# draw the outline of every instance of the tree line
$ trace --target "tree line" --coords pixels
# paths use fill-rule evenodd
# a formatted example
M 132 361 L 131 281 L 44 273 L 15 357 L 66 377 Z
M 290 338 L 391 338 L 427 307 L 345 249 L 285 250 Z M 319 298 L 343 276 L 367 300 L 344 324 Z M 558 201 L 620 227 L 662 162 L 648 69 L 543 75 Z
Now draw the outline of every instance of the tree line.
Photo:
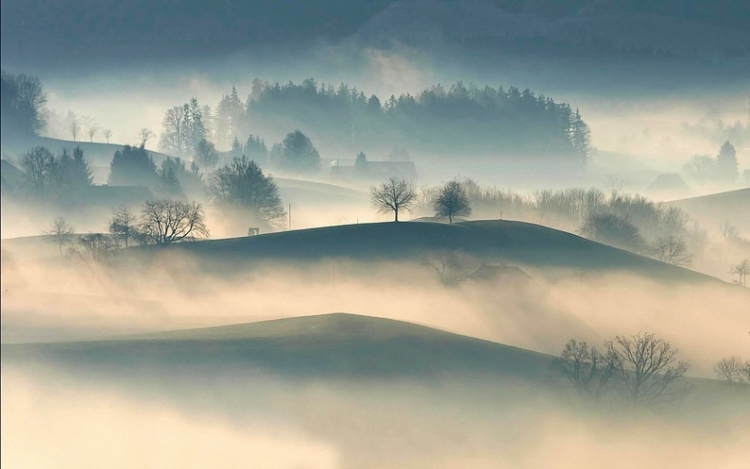
M 291 83 L 285 84 L 262 82 L 256 79 L 246 100 L 241 100 L 236 88 L 222 98 L 214 110 L 207 106 L 200 106 L 196 99 L 166 112 L 162 133 L 161 150 L 185 157 L 202 137 L 213 142 L 220 150 L 227 150 L 243 143 L 257 129 L 277 128 L 289 125 L 302 126 L 311 134 L 325 143 L 365 147 L 391 147 L 395 144 L 421 151 L 441 154 L 470 153 L 474 155 L 509 155 L 521 152 L 533 156 L 551 156 L 569 163 L 571 168 L 582 168 L 590 153 L 590 131 L 579 111 L 528 89 L 467 86 L 460 81 L 446 88 L 438 84 L 415 95 L 390 96 L 384 103 L 375 95 L 368 96 L 362 91 L 342 83 L 336 88 L 308 79 L 299 84 Z

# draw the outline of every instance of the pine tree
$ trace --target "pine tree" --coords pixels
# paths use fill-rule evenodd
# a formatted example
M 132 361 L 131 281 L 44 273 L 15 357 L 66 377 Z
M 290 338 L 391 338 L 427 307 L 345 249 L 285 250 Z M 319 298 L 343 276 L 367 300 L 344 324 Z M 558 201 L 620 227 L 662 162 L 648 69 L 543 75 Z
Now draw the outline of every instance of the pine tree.
M 736 151 L 733 145 L 727 140 L 722 146 L 716 160 L 716 176 L 718 180 L 729 182 L 734 182 L 738 176 L 738 162 L 736 156 Z
M 587 124 L 584 122 L 578 109 L 575 112 L 571 117 L 570 124 L 570 141 L 576 154 L 579 159 L 582 166 L 585 165 L 590 154 L 590 130 Z

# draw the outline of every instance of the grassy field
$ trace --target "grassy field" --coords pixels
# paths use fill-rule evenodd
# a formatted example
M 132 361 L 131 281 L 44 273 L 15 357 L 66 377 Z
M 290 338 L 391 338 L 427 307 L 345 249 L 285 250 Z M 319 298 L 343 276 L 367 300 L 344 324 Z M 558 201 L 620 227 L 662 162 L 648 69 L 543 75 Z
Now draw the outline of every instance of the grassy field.
M 254 323 L 141 335 L 121 339 L 48 344 L 3 344 L 2 349 L 2 362 L 16 362 L 30 359 L 65 363 L 92 368 L 126 371 L 204 367 L 217 369 L 248 370 L 264 369 L 295 376 L 323 376 L 330 375 L 348 377 L 391 376 L 414 377 L 452 372 L 505 374 L 531 378 L 541 378 L 549 366 L 552 357 L 539 353 L 450 333 L 399 321 L 340 313 L 265 321 Z
M 685 281 L 712 281 L 711 277 L 587 240 L 573 234 L 529 223 L 511 221 L 489 220 L 455 224 L 421 223 L 383 223 L 348 225 L 274 233 L 253 237 L 203 241 L 173 245 L 161 252 L 166 253 L 184 252 L 196 256 L 207 265 L 213 262 L 227 263 L 238 268 L 249 268 L 258 262 L 307 261 L 313 262 L 328 259 L 342 259 L 365 262 L 376 261 L 423 261 L 425 257 L 442 252 L 461 252 L 489 264 L 507 263 L 533 269 L 553 268 L 576 272 L 619 271 L 646 276 L 653 279 Z M 156 248 L 139 248 L 133 252 L 138 257 L 150 258 Z

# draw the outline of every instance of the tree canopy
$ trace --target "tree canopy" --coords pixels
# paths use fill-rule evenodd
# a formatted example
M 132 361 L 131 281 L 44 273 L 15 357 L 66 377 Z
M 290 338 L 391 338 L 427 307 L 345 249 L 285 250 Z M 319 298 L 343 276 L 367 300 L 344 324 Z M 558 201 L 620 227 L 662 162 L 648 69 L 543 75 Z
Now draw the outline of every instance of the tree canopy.
M 255 162 L 244 156 L 235 158 L 228 164 L 216 170 L 211 177 L 209 183 L 209 192 L 213 199 L 223 206 L 249 210 L 254 215 L 261 221 L 272 225 L 284 220 L 286 214 L 278 192 L 278 188 L 270 175 L 266 176 Z
M 110 166 L 110 171 L 107 184 L 115 186 L 141 186 L 154 187 L 157 182 L 157 169 L 152 157 L 145 149 L 143 145 L 138 147 L 126 145 L 120 150 L 116 151 Z

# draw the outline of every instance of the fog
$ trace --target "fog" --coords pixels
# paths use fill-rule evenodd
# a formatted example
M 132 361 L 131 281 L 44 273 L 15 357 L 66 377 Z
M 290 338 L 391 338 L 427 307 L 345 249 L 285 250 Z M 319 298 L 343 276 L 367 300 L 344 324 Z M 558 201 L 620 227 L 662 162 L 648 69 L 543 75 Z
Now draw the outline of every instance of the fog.
M 557 355 L 571 337 L 602 347 L 605 340 L 647 331 L 656 333 L 680 349 L 680 356 L 692 364 L 690 376 L 711 377 L 713 365 L 724 357 L 747 354 L 750 350 L 746 330 L 750 323 L 750 295 L 745 288 L 732 288 L 720 282 L 694 285 L 655 280 L 616 271 L 587 275 L 536 265 L 520 265 L 531 277 L 530 283 L 466 281 L 454 287 L 443 284 L 435 268 L 436 259 L 428 256 L 417 262 L 353 262 L 342 259 L 300 263 L 258 262 L 238 271 L 235 265 L 206 264 L 206 260 L 170 252 L 149 266 L 121 266 L 113 270 L 84 264 L 71 264 L 54 260 L 28 262 L 14 257 L 12 251 L 5 253 L 13 262 L 3 261 L 3 341 L 59 340 L 233 324 L 286 317 L 345 312 L 407 321 L 478 338 Z M 466 261 L 473 270 L 482 263 L 476 259 Z
M 746 468 L 750 440 L 750 269 L 750 33 L 750 7 L 740 0 L 670 2 L 493 0 L 197 2 L 2 0 L 2 157 L 0 315 L 2 338 L 2 466 L 9 468 L 246 468 L 279 469 L 508 468 Z M 669 346 L 669 364 L 638 386 L 619 337 Z M 158 203 L 192 232 L 168 240 L 148 213 Z M 571 339 L 598 349 L 577 363 L 570 356 Z

